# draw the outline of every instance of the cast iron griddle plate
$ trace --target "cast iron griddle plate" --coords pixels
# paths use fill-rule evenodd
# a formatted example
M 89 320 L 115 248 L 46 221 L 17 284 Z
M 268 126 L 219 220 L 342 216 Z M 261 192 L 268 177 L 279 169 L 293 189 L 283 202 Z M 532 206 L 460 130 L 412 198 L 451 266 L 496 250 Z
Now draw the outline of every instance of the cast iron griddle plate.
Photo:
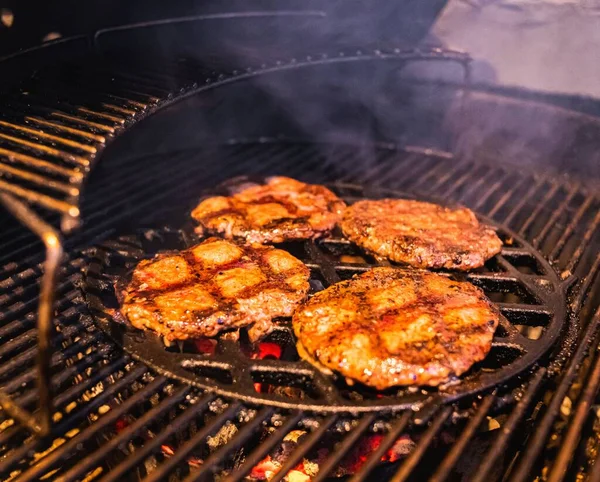
M 280 320 L 275 330 L 264 341 L 263 350 L 281 352 L 281 359 L 257 358 L 258 348 L 251 346 L 242 332 L 238 342 L 224 337 L 199 344 L 190 341 L 167 348 L 158 336 L 132 327 L 119 316 L 113 281 L 129 276 L 140 259 L 151 257 L 158 252 L 184 249 L 200 241 L 191 228 L 177 229 L 150 229 L 108 241 L 97 247 L 83 284 L 84 293 L 91 312 L 98 325 L 133 357 L 147 364 L 158 372 L 204 389 L 252 403 L 324 412 L 350 411 L 357 412 L 417 409 L 428 403 L 448 403 L 504 383 L 522 373 L 542 357 L 556 341 L 565 320 L 565 295 L 559 278 L 547 261 L 523 239 L 508 229 L 481 217 L 482 222 L 495 227 L 504 244 L 502 252 L 487 262 L 485 267 L 469 272 L 437 271 L 458 280 L 467 280 L 480 287 L 499 308 L 503 316 L 488 356 L 464 375 L 443 387 L 418 389 L 400 387 L 379 392 L 359 384 L 348 385 L 342 377 L 325 375 L 298 357 L 289 318 Z M 311 270 L 311 286 L 313 292 L 376 266 L 390 266 L 390 262 L 374 259 L 334 232 L 330 237 L 320 240 L 276 245 L 304 261 Z M 339 183 L 328 186 L 349 204 L 365 198 L 415 198 L 400 192 Z M 250 180 L 243 178 L 223 185 L 218 192 L 233 192 Z M 205 348 L 214 346 L 214 353 L 207 353 Z M 429 198 L 420 200 L 437 202 Z

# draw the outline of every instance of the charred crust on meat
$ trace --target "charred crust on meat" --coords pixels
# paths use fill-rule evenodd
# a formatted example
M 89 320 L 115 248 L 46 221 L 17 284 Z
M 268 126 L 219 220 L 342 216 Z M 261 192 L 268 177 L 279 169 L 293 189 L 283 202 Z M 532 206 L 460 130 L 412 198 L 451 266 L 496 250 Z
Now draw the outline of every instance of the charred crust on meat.
M 249 186 L 228 196 L 211 197 L 203 200 L 192 212 L 192 216 L 199 224 L 197 232 L 219 233 L 229 240 L 239 238 L 256 243 L 277 243 L 293 240 L 313 239 L 327 234 L 335 225 L 340 218 L 345 208 L 345 203 L 324 186 L 306 184 L 291 178 L 276 176 L 268 178 L 266 184 Z
M 500 252 L 503 243 L 492 228 L 480 224 L 473 212 L 466 208 L 449 208 L 430 203 L 399 199 L 361 200 L 345 210 L 340 226 L 346 237 L 370 253 L 384 257 L 396 262 L 422 268 L 469 270 L 483 266 L 486 260 Z
M 233 242 L 215 238 L 211 238 L 180 252 L 156 255 L 153 259 L 141 261 L 134 270 L 130 282 L 116 284 L 116 290 L 121 303 L 121 313 L 135 328 L 150 329 L 162 335 L 169 341 L 205 336 L 213 336 L 226 329 L 238 328 L 254 324 L 252 332 L 256 338 L 270 332 L 272 318 L 291 315 L 294 309 L 305 297 L 309 289 L 309 269 L 300 261 L 285 251 L 262 245 L 239 245 Z
M 296 311 L 293 317 L 293 328 L 297 338 L 299 355 L 321 369 L 334 370 L 347 377 L 378 389 L 384 389 L 398 385 L 422 385 L 437 386 L 464 373 L 475 363 L 482 360 L 490 350 L 494 332 L 501 317 L 497 308 L 488 300 L 480 289 L 469 283 L 455 281 L 431 272 L 390 268 L 376 268 L 349 280 L 343 281 L 316 294 Z

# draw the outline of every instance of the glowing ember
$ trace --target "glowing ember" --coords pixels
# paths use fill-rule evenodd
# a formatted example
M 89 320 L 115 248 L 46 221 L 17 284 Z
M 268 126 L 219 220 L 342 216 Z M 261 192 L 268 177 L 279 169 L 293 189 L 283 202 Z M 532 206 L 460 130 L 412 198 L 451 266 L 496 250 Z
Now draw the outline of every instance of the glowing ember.
M 172 456 L 176 453 L 174 451 L 170 446 L 166 445 L 162 444 L 164 445 L 161 445 L 161 449 L 164 455 L 168 457 Z
M 258 344 L 257 349 L 253 354 L 252 352 L 251 358 L 256 359 L 280 359 L 282 351 L 280 346 L 278 344 L 270 342 L 262 342 Z M 254 383 L 254 388 L 257 393 L 270 393 L 271 385 L 263 383 Z
M 249 480 L 260 481 L 267 481 L 273 478 L 281 469 L 307 432 L 300 430 L 295 430 L 286 435 L 281 444 L 253 468 L 249 475 Z M 337 469 L 330 475 L 334 477 L 341 477 L 354 474 L 364 465 L 374 451 L 381 445 L 384 435 L 372 434 L 361 438 L 350 453 L 345 456 Z M 285 476 L 285 481 L 290 482 L 309 482 L 318 474 L 320 466 L 330 456 L 331 448 L 321 446 L 311 458 L 305 458 Z M 401 436 L 387 452 L 381 458 L 381 462 L 395 462 L 412 451 L 414 444 L 408 436 Z M 283 349 L 277 343 L 269 342 L 261 342 L 256 344 L 252 352 L 246 354 L 253 359 L 281 359 Z M 215 353 L 217 344 L 216 340 L 208 338 L 194 340 L 195 346 L 200 353 L 211 355 Z M 254 388 L 259 393 L 271 393 L 279 387 L 266 383 L 255 383 Z M 203 459 L 189 456 L 187 460 L 190 468 L 198 468 L 204 463 Z M 167 457 L 173 456 L 177 450 L 167 445 L 161 445 L 162 453 Z M 377 398 L 384 397 L 380 393 Z M 330 441 L 332 447 L 335 441 Z M 123 427 L 127 425 L 125 420 Z
M 253 468 L 249 477 L 254 480 L 269 480 L 279 471 L 298 444 L 298 440 L 307 432 L 296 430 L 287 435 L 280 446 Z M 342 461 L 337 469 L 330 476 L 335 477 L 341 477 L 354 474 L 364 465 L 370 456 L 380 445 L 385 435 L 373 434 L 362 438 L 350 453 Z M 318 472 L 320 467 L 330 454 L 330 449 L 323 447 L 318 450 L 316 455 L 310 459 L 306 458 L 287 474 L 285 480 L 303 482 L 311 480 Z M 413 441 L 407 436 L 403 434 L 381 458 L 382 463 L 391 463 L 410 453 L 414 447 Z
M 120 419 L 118 419 L 115 423 L 115 428 L 117 433 L 119 433 L 125 429 L 129 424 L 129 423 L 126 419 L 122 418 Z
M 278 344 L 274 343 L 266 342 L 262 342 L 264 343 L 259 343 L 258 348 L 258 353 L 254 354 L 252 358 L 265 359 L 280 359 L 282 350 Z
M 203 354 L 213 355 L 216 351 L 217 341 L 210 338 L 203 337 L 194 340 L 194 343 L 198 351 Z

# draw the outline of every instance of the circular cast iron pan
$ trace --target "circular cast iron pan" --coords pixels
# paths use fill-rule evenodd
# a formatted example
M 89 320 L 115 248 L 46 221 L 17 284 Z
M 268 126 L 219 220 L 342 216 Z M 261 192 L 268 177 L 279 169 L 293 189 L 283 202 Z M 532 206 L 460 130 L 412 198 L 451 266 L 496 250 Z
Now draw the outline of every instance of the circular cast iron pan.
M 488 356 L 465 374 L 443 387 L 433 388 L 400 387 L 380 392 L 359 384 L 349 385 L 341 376 L 324 374 L 298 357 L 290 319 L 278 320 L 274 331 L 257 346 L 251 346 L 242 329 L 238 340 L 225 336 L 200 342 L 188 341 L 167 348 L 159 337 L 151 332 L 137 330 L 123 320 L 115 293 L 115 282 L 125 283 L 138 261 L 160 252 L 184 249 L 200 241 L 191 227 L 150 229 L 108 241 L 97 247 L 82 287 L 92 316 L 100 327 L 129 354 L 162 374 L 203 389 L 251 403 L 322 412 L 351 412 L 419 410 L 426 404 L 449 403 L 503 384 L 523 373 L 545 355 L 557 339 L 565 321 L 565 297 L 559 277 L 542 255 L 514 232 L 480 216 L 481 221 L 495 228 L 504 243 L 501 253 L 486 263 L 485 267 L 469 272 L 437 271 L 458 280 L 468 281 L 480 287 L 499 308 L 503 315 Z M 277 244 L 305 262 L 311 271 L 311 286 L 313 292 L 376 266 L 390 266 L 389 262 L 376 259 L 348 242 L 337 231 L 323 240 Z M 338 183 L 328 186 L 349 204 L 365 198 L 416 198 L 401 192 Z M 231 180 L 205 195 L 230 194 L 251 183 L 264 183 L 265 179 L 243 177 Z M 281 353 L 281 360 L 267 356 L 274 351 Z M 343 255 L 353 256 L 351 263 L 341 261 Z M 428 197 L 422 200 L 442 203 Z

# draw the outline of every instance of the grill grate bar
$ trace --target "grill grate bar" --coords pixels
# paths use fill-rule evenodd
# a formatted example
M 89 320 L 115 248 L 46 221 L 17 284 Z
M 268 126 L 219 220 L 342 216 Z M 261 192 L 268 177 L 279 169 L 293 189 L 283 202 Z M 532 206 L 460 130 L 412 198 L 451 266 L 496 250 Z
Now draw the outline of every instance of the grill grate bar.
M 600 451 L 599 451 L 596 457 L 592 467 L 593 469 L 590 474 L 588 482 L 600 482 Z
M 4 127 L 27 137 L 36 138 L 40 138 L 51 144 L 56 143 L 69 147 L 79 152 L 83 151 L 89 154 L 95 154 L 98 149 L 94 146 L 74 141 L 48 133 L 40 129 L 34 129 L 28 126 L 0 120 L 0 126 Z M 43 144 L 36 144 L 36 148 L 55 153 L 54 155 L 59 156 L 65 160 L 70 160 L 87 167 L 90 163 L 89 159 L 81 156 L 67 153 L 54 148 L 48 148 Z M 17 138 L 24 143 L 28 141 L 21 138 Z
M 30 202 L 38 204 L 48 209 L 72 216 L 79 216 L 79 209 L 74 205 L 62 200 L 28 189 L 0 180 L 0 188 L 15 195 L 25 199 Z
M 600 317 L 596 317 L 588 326 L 583 336 L 579 342 L 578 347 L 575 353 L 572 357 L 561 378 L 557 388 L 548 404 L 545 412 L 541 419 L 537 421 L 535 430 L 530 438 L 526 447 L 515 470 L 511 476 L 511 481 L 516 482 L 528 480 L 529 474 L 533 465 L 537 459 L 545 444 L 561 405 L 577 373 L 577 371 L 600 324 Z
M 95 90 L 90 90 L 87 85 L 83 84 L 74 85 L 71 83 L 67 84 L 58 79 L 52 79 L 36 85 L 36 95 L 42 97 L 55 99 L 60 102 L 85 104 L 91 107 L 108 109 L 109 111 L 130 116 L 134 116 L 146 107 L 143 103 L 141 107 L 133 104 L 124 99 L 119 99 L 113 96 L 103 94 Z
M 186 457 L 200 445 L 204 443 L 207 437 L 215 434 L 226 422 L 231 420 L 242 406 L 240 402 L 232 402 L 230 406 L 213 420 L 212 420 L 200 430 L 191 438 L 181 446 L 177 447 L 174 454 L 163 464 L 148 475 L 147 482 L 156 482 L 166 480 L 169 474 L 176 469 L 178 465 L 186 459 Z
M 66 381 L 72 380 L 79 374 L 83 373 L 101 359 L 101 355 L 97 353 L 93 353 L 82 358 L 72 365 L 65 368 L 51 380 L 51 385 L 53 389 L 58 388 L 63 385 Z M 37 397 L 37 392 L 34 388 L 24 395 L 18 398 L 16 402 L 23 407 L 27 407 L 36 401 Z M 12 387 L 13 389 L 18 388 L 26 383 L 35 380 L 34 376 L 28 379 L 27 381 Z M 34 375 L 36 371 L 32 370 L 32 374 Z
M 454 162 L 448 170 L 447 168 L 445 160 L 436 159 L 437 164 L 426 172 L 424 175 L 419 178 L 415 184 L 411 185 L 411 190 L 418 192 L 426 192 L 435 191 L 435 186 L 442 184 L 442 183 L 464 167 L 462 163 L 458 162 Z M 429 180 L 433 181 L 428 185 Z M 443 174 L 439 178 L 439 174 Z
M 25 119 L 26 121 L 58 131 L 61 131 L 100 143 L 104 143 L 106 141 L 106 137 L 101 135 L 96 134 L 86 131 L 68 126 L 55 121 L 51 121 L 43 119 L 39 117 L 33 116 L 26 116 Z
M 581 307 L 589 291 L 592 287 L 597 276 L 600 270 L 600 257 L 597 256 L 594 261 L 593 265 L 592 265 L 577 294 L 573 299 L 570 306 L 572 310 L 579 310 Z
M 77 464 L 59 478 L 61 481 L 65 481 L 77 480 L 87 472 L 99 464 L 109 456 L 111 452 L 120 446 L 139 434 L 142 429 L 160 417 L 168 410 L 183 399 L 192 389 L 188 386 L 183 386 L 178 388 L 165 399 L 148 411 L 116 436 L 109 440 L 104 442 L 99 449 L 79 460 Z
M 587 229 L 581 237 L 581 241 L 571 256 L 569 263 L 567 266 L 567 271 L 573 272 L 578 264 L 581 257 L 588 246 L 594 234 L 598 232 L 598 228 L 600 224 L 600 209 L 599 209 L 591 223 L 589 224 Z
M 0 368 L 0 377 L 3 377 L 20 366 L 25 364 L 33 358 L 38 351 L 35 346 L 13 357 L 8 361 L 4 362 Z M 67 340 L 67 338 L 78 335 L 85 327 L 76 325 L 68 327 L 70 328 L 54 336 L 52 340 L 55 347 Z M 10 383 L 4 387 L 9 390 L 10 385 L 18 386 L 29 377 L 36 377 L 35 370 L 31 369 L 31 376 L 28 371 L 20 375 L 19 378 L 13 378 Z M 57 351 L 53 354 L 52 365 L 56 365 L 69 356 L 71 346 L 63 351 Z M 7 342 L 11 344 L 14 340 Z M 28 332 L 24 332 L 26 337 Z M 22 381 L 20 377 L 25 377 Z M 82 345 L 84 346 L 86 339 Z M 18 335 L 21 337 L 24 335 Z
M 96 191 L 97 196 L 87 207 L 94 213 L 86 220 L 92 225 L 96 226 L 95 219 L 106 217 L 101 211 L 101 206 L 106 204 L 105 195 L 118 189 L 123 186 L 128 187 L 132 185 L 132 176 L 139 168 L 133 163 L 127 163 L 115 170 L 115 174 L 106 177 Z M 137 176 L 133 177 L 137 184 L 144 186 L 148 184 L 156 186 L 155 181 L 160 182 L 164 177 L 159 174 L 164 171 L 164 166 L 159 163 L 145 169 L 146 176 L 142 179 Z M 31 249 L 37 241 L 29 245 L 23 246 L 19 249 Z M 7 249 L 3 252 L 9 252 L 14 256 L 18 251 Z M 151 192 L 150 188 L 138 191 L 141 193 Z M 21 240 L 17 239 L 12 243 L 17 244 L 22 244 Z M 24 237 L 32 238 L 26 232 Z M 15 231 L 24 232 L 16 227 Z M 225 167 L 230 168 L 227 164 Z
M 560 188 L 560 184 L 552 184 L 551 190 L 548 190 L 543 198 L 535 207 L 532 211 L 519 230 L 519 234 L 524 235 L 534 221 L 539 218 L 540 213 L 544 208 L 550 204 L 550 202 L 558 192 Z
M 383 172 L 390 169 L 390 164 L 388 160 L 393 162 L 392 168 L 397 170 L 402 166 L 411 166 L 418 163 L 417 160 L 419 156 L 416 154 L 412 153 L 402 156 L 398 162 L 394 162 L 393 161 L 397 156 L 397 151 L 390 151 L 384 153 L 378 161 L 380 163 L 372 168 L 367 170 L 365 178 L 365 183 L 376 183 L 382 178 Z M 344 176 L 339 176 L 338 179 L 342 182 L 346 180 L 352 181 L 353 173 L 347 171 Z
M 402 415 L 392 427 L 379 446 L 370 456 L 364 464 L 352 477 L 349 482 L 360 482 L 364 481 L 378 464 L 387 451 L 398 439 L 402 433 L 407 427 L 412 417 L 413 413 L 410 411 L 405 411 Z
M 540 244 L 544 240 L 551 228 L 553 228 L 558 220 L 564 213 L 575 196 L 577 192 L 577 188 L 574 185 L 569 191 L 567 195 L 552 213 L 539 233 L 532 239 L 532 244 L 535 248 L 539 248 Z
M 492 208 L 487 211 L 487 215 L 490 217 L 494 217 L 498 212 L 514 194 L 516 192 L 527 182 L 530 182 L 530 178 L 523 176 L 504 193 Z
M 52 146 L 55 144 L 50 138 L 50 146 L 37 142 L 30 141 L 30 140 L 0 132 L 0 138 L 9 142 L 12 146 L 17 145 L 23 149 L 27 149 L 28 152 L 35 151 L 36 153 L 41 154 L 55 158 L 70 166 L 74 166 L 79 169 L 89 167 L 90 161 L 84 157 L 60 150 Z M 0 126 L 7 127 L 16 130 L 17 126 L 13 126 L 12 124 L 4 124 L 0 120 Z M 26 131 L 25 134 L 35 139 L 35 135 L 31 131 Z M 14 133 L 11 129 L 11 134 Z
M 72 185 L 33 173 L 30 171 L 19 169 L 0 162 L 0 173 L 13 178 L 18 178 L 20 179 L 36 185 L 42 188 L 48 188 L 58 192 L 59 193 L 75 196 L 79 194 L 79 188 Z
M 403 482 L 408 478 L 423 456 L 436 435 L 438 434 L 442 426 L 451 415 L 453 410 L 451 406 L 447 406 L 436 416 L 420 439 L 416 447 L 402 463 L 398 471 L 396 472 L 391 480 L 394 482 Z
M 35 327 L 20 334 L 13 339 L 11 339 L 2 345 L 0 345 L 0 357 L 3 357 L 19 348 L 21 348 L 27 345 L 35 342 L 37 335 L 37 331 Z M 74 326 L 70 326 L 63 331 L 62 335 L 62 339 L 69 336 L 73 336 L 79 332 L 82 329 L 76 325 Z M 20 364 L 27 359 L 20 356 L 18 360 Z M 4 371 L 4 366 L 0 370 Z
M 215 398 L 213 394 L 206 394 L 183 413 L 169 423 L 168 429 L 164 430 L 145 443 L 143 447 L 137 449 L 117 465 L 110 470 L 102 480 L 105 482 L 117 482 L 123 480 L 128 472 L 140 464 L 153 453 L 159 450 L 162 444 L 171 436 L 201 415 L 207 410 L 208 406 Z
M 305 243 L 305 249 L 309 257 L 311 262 L 320 266 L 320 270 L 323 276 L 329 285 L 334 285 L 340 281 L 340 277 L 337 273 L 334 266 L 329 261 L 324 253 L 317 247 L 316 243 L 308 241 L 310 242 Z
M 110 125 L 104 124 L 100 122 L 96 121 L 92 121 L 88 119 L 75 116 L 57 109 L 53 111 L 50 115 L 53 117 L 63 120 L 72 122 L 77 125 L 99 130 L 100 131 L 105 132 L 109 134 L 115 134 L 116 128 Z
M 557 259 L 561 252 L 566 242 L 572 234 L 576 227 L 579 222 L 592 203 L 592 198 L 588 196 L 581 205 L 575 214 L 571 219 L 568 225 L 557 242 L 555 244 L 549 256 L 549 259 L 553 260 Z
M 122 369 L 128 361 L 128 358 L 124 357 L 120 357 L 111 363 L 94 372 L 94 374 L 61 393 L 55 397 L 55 401 L 57 408 L 63 408 L 71 402 L 79 397 L 88 390 L 98 383 L 109 378 L 113 374 Z
M 596 346 L 596 359 L 587 378 L 588 381 L 578 402 L 573 416 L 569 423 L 567 432 L 561 443 L 561 447 L 555 460 L 554 465 L 550 468 L 548 482 L 561 482 L 564 478 L 571 462 L 586 419 L 600 387 L 600 352 Z M 596 313 L 595 318 L 600 318 L 600 308 Z
M 169 381 L 163 377 L 156 377 L 155 379 L 135 393 L 120 405 L 121 410 L 114 410 L 110 411 L 71 439 L 56 449 L 40 460 L 33 466 L 16 478 L 14 482 L 21 482 L 27 480 L 37 480 L 48 471 L 54 468 L 60 461 L 65 459 L 75 452 L 82 450 L 84 446 L 83 442 L 89 440 L 96 435 L 113 426 L 122 415 L 122 411 L 128 411 L 135 406 L 148 399 L 162 388 Z
M 78 170 L 64 167 L 54 163 L 25 154 L 0 147 L 0 155 L 4 156 L 3 160 L 15 163 L 19 163 L 31 167 L 40 169 L 42 171 L 59 175 L 76 180 L 78 178 L 82 178 L 82 173 Z
M 436 162 L 444 162 L 430 156 L 421 159 L 420 162 L 415 162 L 404 171 L 402 171 L 402 176 L 398 186 L 399 189 L 407 189 L 412 186 L 412 182 L 427 172 L 434 167 Z M 402 165 L 399 165 L 389 173 L 389 177 L 396 177 L 402 169 Z
M 443 199 L 447 199 L 452 197 L 468 180 L 472 179 L 473 172 L 468 169 L 466 169 L 464 173 L 456 179 L 453 183 L 449 185 L 445 192 L 440 196 Z
M 513 225 L 513 222 L 520 213 L 521 211 L 530 200 L 537 192 L 546 182 L 546 180 L 542 178 L 534 179 L 534 182 L 530 189 L 528 189 L 526 193 L 522 195 L 514 206 L 511 210 L 502 221 L 503 224 L 508 225 Z
M 474 197 L 478 198 L 480 191 L 484 186 L 490 185 L 491 182 L 499 176 L 503 174 L 503 171 L 497 168 L 495 169 L 491 169 L 486 172 L 486 174 L 473 182 L 464 190 L 460 198 L 461 202 L 468 204 L 470 199 Z
M 2 338 L 14 335 L 20 330 L 24 329 L 34 324 L 35 318 L 32 312 L 36 305 L 38 297 L 36 290 L 36 285 L 37 281 L 32 277 L 24 280 L 24 284 L 12 283 L 5 288 L 11 289 L 15 292 L 12 297 L 7 298 L 4 309 L 6 316 L 0 316 L 0 320 L 7 323 L 0 334 Z M 65 311 L 65 307 L 70 307 L 77 293 L 75 290 L 64 292 L 73 286 L 69 281 L 64 281 L 57 286 L 56 294 L 62 297 L 56 305 L 57 311 Z M 58 276 L 65 277 L 70 273 L 63 271 Z M 36 271 L 41 271 L 41 265 L 38 265 Z M 73 267 L 70 274 L 73 275 L 76 267 Z M 7 304 L 12 301 L 12 305 Z
M 497 464 L 502 454 L 506 450 L 506 445 L 524 416 L 535 395 L 540 387 L 544 378 L 546 372 L 546 368 L 540 368 L 532 378 L 527 387 L 524 394 L 515 407 L 503 426 L 501 431 L 496 438 L 492 446 L 487 453 L 473 478 L 473 482 L 484 482 L 495 464 Z
M 146 367 L 141 366 L 133 370 L 115 383 L 105 388 L 103 392 L 90 401 L 83 409 L 76 413 L 70 415 L 68 419 L 54 427 L 56 434 L 65 433 L 74 427 L 105 402 L 113 398 L 117 392 L 131 386 L 129 385 L 148 371 Z M 34 452 L 42 445 L 38 439 L 34 439 L 11 452 L 11 456 L 0 461 L 0 474 L 6 473 L 14 466 L 20 463 L 26 456 Z M 20 427 L 16 426 L 0 434 L 0 445 L 4 444 L 11 438 L 20 433 Z M 39 480 L 34 477 L 32 480 Z
M 298 423 L 304 416 L 303 412 L 299 411 L 291 414 L 281 426 L 256 448 L 246 458 L 243 464 L 232 473 L 227 476 L 223 482 L 238 482 L 244 478 L 259 462 L 265 458 L 270 451 L 274 449 L 277 444 L 281 442 L 286 435 L 294 429 Z
M 468 175 L 472 175 L 472 171 L 477 168 L 473 164 L 462 162 L 456 162 L 456 168 L 448 174 L 441 177 L 433 186 L 429 187 L 428 192 L 435 196 L 438 193 L 445 193 L 437 196 L 441 198 L 446 198 Z
M 335 469 L 339 463 L 350 451 L 354 445 L 359 439 L 369 428 L 376 418 L 375 414 L 368 414 L 363 416 L 359 422 L 337 447 L 320 466 L 318 474 L 313 478 L 313 482 L 320 482 L 326 479 L 329 473 Z
M 289 457 L 277 473 L 273 477 L 269 482 L 280 482 L 299 462 L 326 433 L 329 428 L 337 421 L 338 417 L 337 415 L 333 415 L 321 420 L 318 428 L 313 431 L 296 449 Z
M 453 444 L 451 449 L 446 456 L 434 474 L 429 480 L 429 482 L 444 482 L 450 474 L 466 447 L 468 442 L 472 439 L 487 414 L 492 406 L 496 398 L 494 394 L 490 394 L 482 400 L 474 415 L 470 419 L 467 425 L 462 432 L 460 438 Z
M 242 447 L 245 442 L 256 433 L 256 431 L 264 421 L 271 417 L 274 411 L 272 407 L 265 407 L 249 422 L 237 433 L 233 439 L 229 440 L 225 446 L 221 447 L 207 459 L 204 462 L 199 470 L 190 473 L 190 474 L 183 482 L 194 482 L 202 480 L 206 475 L 213 474 L 218 466 L 222 464 L 226 459 L 229 453 Z
M 497 179 L 484 193 L 479 196 L 476 201 L 473 205 L 473 210 L 482 210 L 482 208 L 491 196 L 497 192 L 506 181 L 509 175 L 506 171 L 501 171 L 498 181 Z

